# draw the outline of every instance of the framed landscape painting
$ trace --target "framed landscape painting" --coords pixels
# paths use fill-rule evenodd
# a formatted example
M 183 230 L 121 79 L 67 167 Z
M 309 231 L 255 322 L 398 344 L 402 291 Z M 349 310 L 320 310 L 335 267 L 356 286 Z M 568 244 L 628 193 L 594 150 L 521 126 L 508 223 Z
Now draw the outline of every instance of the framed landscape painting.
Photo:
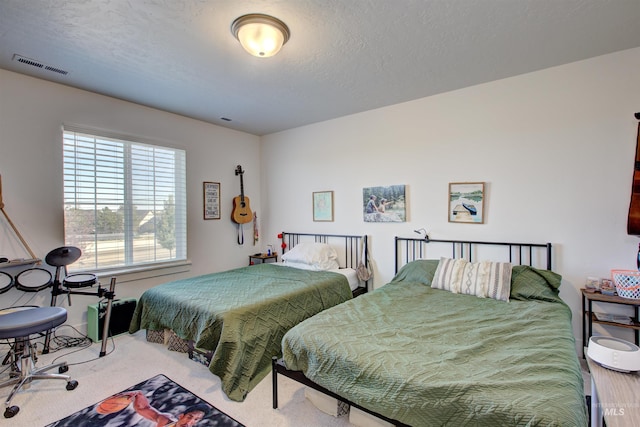
M 383 186 L 363 188 L 363 218 L 365 222 L 406 222 L 406 208 L 405 185 L 392 185 L 390 186 Z
M 449 183 L 449 206 L 448 218 L 449 222 L 479 224 L 484 224 L 484 182 L 466 182 L 462 183 Z

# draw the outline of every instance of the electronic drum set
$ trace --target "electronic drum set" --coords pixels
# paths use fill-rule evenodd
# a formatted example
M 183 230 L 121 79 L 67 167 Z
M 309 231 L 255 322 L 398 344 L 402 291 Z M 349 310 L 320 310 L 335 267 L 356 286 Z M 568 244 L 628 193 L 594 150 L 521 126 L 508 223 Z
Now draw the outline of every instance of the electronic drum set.
M 96 275 L 89 273 L 67 274 L 67 266 L 78 260 L 81 255 L 81 249 L 71 246 L 63 246 L 49 252 L 45 258 L 45 262 L 49 265 L 56 267 L 54 274 L 43 268 L 30 268 L 22 271 L 14 277 L 4 271 L 0 271 L 0 294 L 7 292 L 14 286 L 18 289 L 25 292 L 38 292 L 51 287 L 51 306 L 57 306 L 57 295 L 66 295 L 71 306 L 71 295 L 88 295 L 107 299 L 107 303 L 104 320 L 102 345 L 100 357 L 106 355 L 106 345 L 109 329 L 112 304 L 115 296 L 115 289 L 116 279 L 112 277 L 109 289 L 102 288 L 98 282 Z M 47 332 L 43 352 L 48 354 L 50 341 L 50 332 Z M 98 283 L 97 292 L 85 292 L 78 289 L 90 287 Z

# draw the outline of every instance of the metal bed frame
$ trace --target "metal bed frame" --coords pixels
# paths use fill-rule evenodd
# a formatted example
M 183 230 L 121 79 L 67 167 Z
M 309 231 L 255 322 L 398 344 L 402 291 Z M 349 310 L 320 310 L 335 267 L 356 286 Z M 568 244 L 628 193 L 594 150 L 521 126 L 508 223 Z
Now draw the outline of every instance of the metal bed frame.
M 361 261 L 367 268 L 369 264 L 367 255 L 368 253 L 368 235 L 349 235 L 331 234 L 303 233 L 281 232 L 278 236 L 281 240 L 282 253 L 285 253 L 299 243 L 306 241 L 310 241 L 318 243 L 325 243 L 342 249 L 338 253 L 338 261 L 341 268 L 351 268 L 356 269 Z M 354 296 L 368 292 L 368 281 L 364 281 L 364 285 L 353 291 Z
M 304 242 L 314 242 L 325 243 L 333 247 L 336 251 L 338 255 L 338 260 L 340 268 L 356 268 L 361 261 L 368 266 L 367 252 L 368 236 L 364 235 L 347 235 L 333 234 L 311 233 L 301 233 L 283 232 L 277 236 L 282 242 L 282 252 L 283 254 L 298 244 Z M 185 341 L 188 348 L 189 358 L 196 360 L 209 365 L 214 350 L 209 350 L 201 351 L 195 348 L 195 343 L 192 341 Z M 359 287 L 352 291 L 352 295 L 356 296 L 367 292 L 368 286 L 368 281 L 363 281 L 364 285 Z
M 509 262 L 520 265 L 538 266 L 547 270 L 551 270 L 552 264 L 552 247 L 551 243 L 525 243 L 503 242 L 470 241 L 460 240 L 446 240 L 423 238 L 409 238 L 395 237 L 395 251 L 396 255 L 395 264 L 395 272 L 397 273 L 402 265 L 414 260 L 427 257 L 427 246 L 436 243 L 443 243 L 451 245 L 451 258 L 463 258 L 471 262 L 477 257 L 477 249 L 481 246 L 490 246 L 501 247 L 505 249 L 504 255 L 508 255 Z
M 550 270 L 552 265 L 552 243 L 525 243 L 446 240 L 423 238 L 406 238 L 395 236 L 395 269 L 396 273 L 402 265 L 414 260 L 425 258 L 427 246 L 434 243 L 450 244 L 452 258 L 464 258 L 471 262 L 477 254 L 478 246 L 489 246 L 504 247 L 510 263 L 520 265 L 538 266 Z M 347 404 L 399 427 L 410 427 L 405 424 L 363 407 L 317 384 L 306 377 L 302 371 L 293 371 L 286 368 L 282 359 L 277 357 L 272 357 L 272 409 L 278 409 L 277 375 L 280 374 Z

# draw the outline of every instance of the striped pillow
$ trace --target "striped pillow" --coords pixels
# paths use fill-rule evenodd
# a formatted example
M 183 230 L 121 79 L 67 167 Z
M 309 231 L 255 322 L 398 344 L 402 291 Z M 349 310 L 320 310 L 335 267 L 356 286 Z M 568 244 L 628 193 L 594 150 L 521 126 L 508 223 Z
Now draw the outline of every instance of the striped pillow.
M 481 298 L 490 298 L 503 301 L 509 301 L 511 274 L 511 264 L 507 262 L 491 262 L 485 261 L 476 263 L 472 263 L 462 259 L 441 258 L 434 276 L 431 287 L 437 289 L 445 290 L 455 293 L 474 295 Z
M 441 258 L 434 275 L 431 286 L 432 288 L 446 290 L 455 293 L 460 293 L 457 287 L 461 284 L 462 272 L 464 265 L 468 261 L 461 259 L 457 259 Z

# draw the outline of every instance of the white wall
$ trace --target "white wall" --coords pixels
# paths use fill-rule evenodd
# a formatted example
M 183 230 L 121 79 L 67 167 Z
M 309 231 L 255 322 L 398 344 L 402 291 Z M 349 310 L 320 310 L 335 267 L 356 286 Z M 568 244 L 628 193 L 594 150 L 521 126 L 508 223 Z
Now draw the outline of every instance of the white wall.
M 138 297 L 143 289 L 170 280 L 222 270 L 248 264 L 248 255 L 258 251 L 252 244 L 252 228 L 246 225 L 245 246 L 239 246 L 236 241 L 236 229 L 230 218 L 233 197 L 240 193 L 240 183 L 234 172 L 237 164 L 243 165 L 246 195 L 251 197 L 251 208 L 259 210 L 260 145 L 258 137 L 115 99 L 6 71 L 0 69 L 0 172 L 5 210 L 37 256 L 43 259 L 49 251 L 64 245 L 63 216 L 62 123 L 72 123 L 140 137 L 187 150 L 188 256 L 192 263 L 190 269 L 180 274 L 129 281 L 143 276 L 118 276 L 117 298 Z M 202 181 L 221 182 L 222 220 L 203 220 Z M 0 308 L 29 301 L 33 304 L 49 305 L 50 294 L 45 291 L 28 294 L 14 289 L 0 296 Z M 9 227 L 2 216 L 0 220 L 0 255 L 10 258 L 27 257 L 15 238 L 11 236 Z M 96 297 L 73 296 L 67 324 L 80 326 L 85 322 L 86 306 L 98 302 Z M 58 297 L 59 305 L 67 305 L 66 298 Z M 110 278 L 104 277 L 100 281 L 107 286 Z
M 262 155 L 264 220 L 267 237 L 273 239 L 280 230 L 367 234 L 372 236 L 372 254 L 376 268 L 375 287 L 381 286 L 393 277 L 393 236 L 418 236 L 411 230 L 426 227 L 431 237 L 505 241 L 551 242 L 554 246 L 554 269 L 564 276 L 561 295 L 573 310 L 577 345 L 581 345 L 580 289 L 588 276 L 608 277 L 611 268 L 635 268 L 638 238 L 625 234 L 635 155 L 637 122 L 632 114 L 640 110 L 640 48 L 622 52 L 332 120 L 263 137 Z M 404 223 L 363 223 L 361 208 L 363 187 L 392 185 L 407 184 L 408 220 Z M 483 181 L 487 183 L 486 220 L 484 225 L 447 223 L 448 182 Z M 335 222 L 329 223 L 312 222 L 312 191 L 334 190 Z M 634 339 L 630 331 L 611 328 L 611 332 L 625 339 Z
M 284 230 L 363 234 L 372 236 L 371 247 L 376 269 L 375 287 L 385 284 L 393 275 L 393 235 L 416 236 L 411 230 L 425 226 L 432 238 L 461 238 L 553 242 L 555 250 L 554 269 L 564 276 L 561 295 L 572 306 L 577 340 L 581 339 L 579 290 L 587 276 L 607 277 L 611 268 L 634 268 L 638 238 L 626 235 L 626 222 L 635 154 L 636 121 L 632 114 L 640 109 L 640 48 L 324 122 L 261 138 L 107 97 L 0 70 L 0 170 L 5 208 L 39 258 L 63 243 L 61 124 L 68 122 L 140 136 L 187 149 L 188 223 L 188 254 L 194 265 L 187 273 L 127 282 L 127 277 L 118 278 L 117 297 L 137 296 L 146 288 L 165 281 L 245 265 L 248 254 L 266 249 L 267 244 L 278 245 L 277 233 Z M 220 221 L 202 221 L 202 181 L 221 181 L 223 212 L 231 212 L 231 200 L 239 191 L 238 179 L 233 172 L 238 163 L 245 169 L 245 189 L 262 223 L 259 247 L 237 245 L 234 226 L 224 213 Z M 394 224 L 363 223 L 361 209 L 362 187 L 407 184 L 408 221 Z M 448 182 L 483 181 L 487 183 L 486 223 L 481 225 L 447 223 L 447 196 Z M 335 222 L 312 222 L 311 192 L 325 190 L 335 191 Z M 0 308 L 35 297 L 31 303 L 48 305 L 47 292 L 30 295 L 14 290 L 0 296 Z M 86 305 L 95 303 L 95 297 L 73 297 L 69 324 L 79 325 L 85 321 Z M 17 246 L 6 238 L 8 227 L 0 222 L 0 256 L 12 257 Z M 632 334 L 612 328 L 606 331 L 631 340 Z

